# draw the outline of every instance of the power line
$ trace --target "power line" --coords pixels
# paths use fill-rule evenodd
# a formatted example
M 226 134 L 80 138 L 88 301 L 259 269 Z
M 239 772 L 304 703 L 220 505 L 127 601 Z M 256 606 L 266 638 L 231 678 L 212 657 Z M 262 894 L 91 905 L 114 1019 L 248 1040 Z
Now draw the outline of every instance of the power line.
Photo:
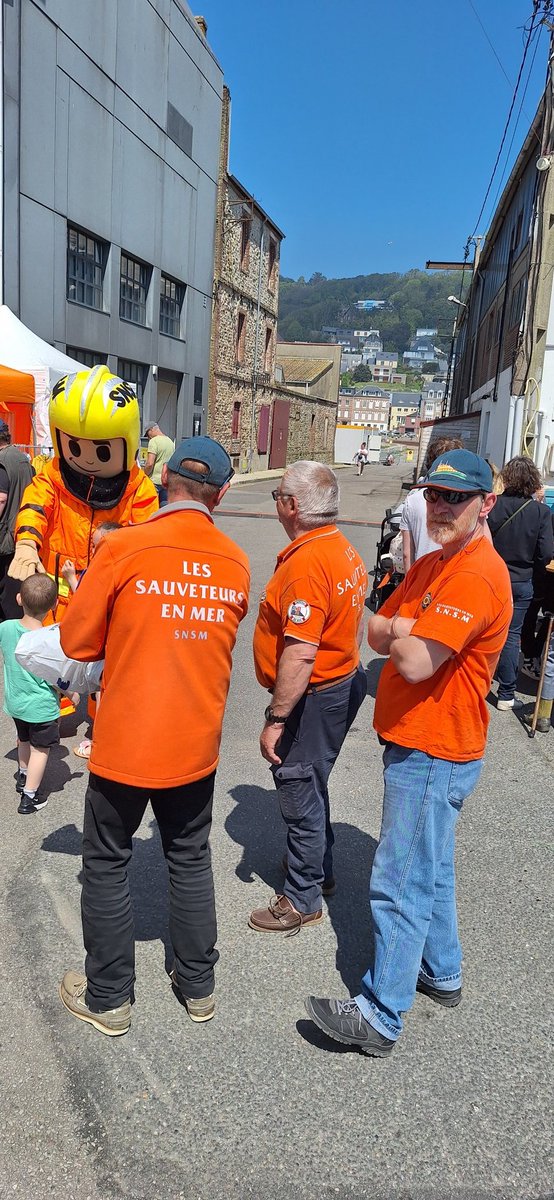
M 505 163 L 492 206 L 493 212 L 496 208 L 496 205 L 499 197 L 510 159 L 511 152 L 521 117 L 524 103 L 531 77 L 540 41 L 540 34 L 541 30 L 538 30 L 539 35 L 535 39 L 535 46 L 529 69 L 528 74 L 518 112 L 514 126 L 510 143 L 507 150 Z
M 493 43 L 490 38 L 488 33 L 473 3 L 473 0 L 468 0 L 468 3 L 472 10 L 492 51 L 510 87 L 512 87 L 512 82 L 506 71 Z
M 498 166 L 503 150 L 516 101 L 518 92 L 534 30 L 539 13 L 540 0 L 533 0 L 533 13 L 530 20 L 522 58 L 508 114 L 497 155 L 482 205 L 473 232 L 470 236 L 470 241 L 475 235 L 479 226 L 491 191 Z M 547 7 L 550 8 L 550 2 Z

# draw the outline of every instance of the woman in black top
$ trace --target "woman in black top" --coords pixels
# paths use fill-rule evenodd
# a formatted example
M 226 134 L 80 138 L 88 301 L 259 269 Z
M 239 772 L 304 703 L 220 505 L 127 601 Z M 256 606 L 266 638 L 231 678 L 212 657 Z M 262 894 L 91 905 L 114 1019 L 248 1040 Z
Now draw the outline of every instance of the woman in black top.
M 506 563 L 510 576 L 514 606 L 514 610 L 505 645 L 499 660 L 497 671 L 498 687 L 497 708 L 506 711 L 522 704 L 514 698 L 518 670 L 521 631 L 524 618 L 533 596 L 533 569 L 543 570 L 554 555 L 554 540 L 551 516 L 548 507 L 532 498 L 541 485 L 541 478 L 535 465 L 529 458 L 522 456 L 513 459 L 503 467 L 502 478 L 504 488 L 488 518 L 494 547 Z

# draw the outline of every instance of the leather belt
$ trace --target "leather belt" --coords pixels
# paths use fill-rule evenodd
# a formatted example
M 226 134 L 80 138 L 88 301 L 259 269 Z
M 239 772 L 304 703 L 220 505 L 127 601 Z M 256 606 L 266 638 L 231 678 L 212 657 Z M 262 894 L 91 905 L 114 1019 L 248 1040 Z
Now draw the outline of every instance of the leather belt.
M 358 667 L 353 670 L 344 676 L 339 677 L 317 684 L 310 684 L 306 690 L 306 694 L 318 693 L 345 682 L 353 678 L 356 675 Z

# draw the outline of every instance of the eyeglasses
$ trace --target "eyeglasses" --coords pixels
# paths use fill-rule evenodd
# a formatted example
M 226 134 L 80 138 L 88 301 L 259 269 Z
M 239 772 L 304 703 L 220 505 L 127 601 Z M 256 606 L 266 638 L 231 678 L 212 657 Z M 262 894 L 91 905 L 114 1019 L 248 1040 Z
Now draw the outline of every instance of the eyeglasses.
M 271 494 L 274 501 L 276 502 L 278 498 L 285 499 L 290 498 L 290 494 L 283 493 L 277 488 L 272 490 Z
M 466 492 L 428 487 L 422 490 L 424 497 L 427 503 L 436 503 L 439 499 L 451 506 L 455 506 L 465 502 L 477 496 L 482 496 L 482 492 Z

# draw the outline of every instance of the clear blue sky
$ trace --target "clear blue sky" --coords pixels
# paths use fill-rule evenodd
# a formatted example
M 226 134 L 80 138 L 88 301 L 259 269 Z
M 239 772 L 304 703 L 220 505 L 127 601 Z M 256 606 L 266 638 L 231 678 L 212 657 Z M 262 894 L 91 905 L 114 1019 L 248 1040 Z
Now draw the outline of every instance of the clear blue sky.
M 208 42 L 222 66 L 232 99 L 230 168 L 286 234 L 282 249 L 282 273 L 295 278 L 318 271 L 332 277 L 423 268 L 428 258 L 460 259 L 467 237 L 473 232 L 502 136 L 523 51 L 525 24 L 533 11 L 531 0 L 316 0 L 200 0 L 194 12 L 202 12 L 208 22 Z M 543 27 L 528 56 L 527 66 L 536 52 L 508 166 L 522 144 L 544 86 L 549 34 Z M 506 158 L 505 154 L 478 232 L 485 232 Z M 474 10 L 484 26 L 495 50 L 489 44 Z

